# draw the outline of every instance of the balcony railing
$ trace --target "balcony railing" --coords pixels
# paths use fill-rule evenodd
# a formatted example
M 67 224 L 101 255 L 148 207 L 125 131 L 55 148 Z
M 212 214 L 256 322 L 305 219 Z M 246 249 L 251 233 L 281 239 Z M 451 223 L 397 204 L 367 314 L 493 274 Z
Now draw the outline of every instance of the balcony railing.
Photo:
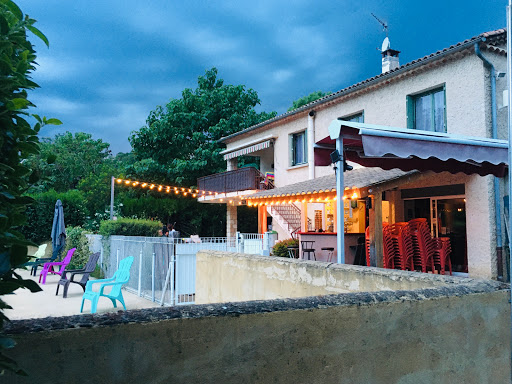
M 205 176 L 197 179 L 198 190 L 203 190 L 221 193 L 224 193 L 247 190 L 256 190 L 271 189 L 275 187 L 271 180 L 266 180 L 265 176 L 258 170 L 252 167 L 241 168 L 241 169 Z

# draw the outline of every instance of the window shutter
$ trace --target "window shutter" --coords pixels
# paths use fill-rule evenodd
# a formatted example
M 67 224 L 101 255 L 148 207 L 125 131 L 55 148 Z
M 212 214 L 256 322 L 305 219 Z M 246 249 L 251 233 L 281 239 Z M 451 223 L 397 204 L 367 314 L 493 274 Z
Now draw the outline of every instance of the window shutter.
M 308 162 L 308 150 L 307 129 L 306 129 L 303 134 L 304 136 L 304 151 L 303 149 L 304 157 L 304 162 Z
M 289 165 L 292 166 L 294 165 L 294 144 L 293 135 L 289 135 Z
M 406 99 L 406 106 L 407 124 L 407 128 L 410 129 L 414 129 L 414 102 L 414 98 L 411 96 L 407 96 Z
M 444 101 L 444 132 L 447 133 L 447 119 L 446 102 L 446 84 L 443 85 Z

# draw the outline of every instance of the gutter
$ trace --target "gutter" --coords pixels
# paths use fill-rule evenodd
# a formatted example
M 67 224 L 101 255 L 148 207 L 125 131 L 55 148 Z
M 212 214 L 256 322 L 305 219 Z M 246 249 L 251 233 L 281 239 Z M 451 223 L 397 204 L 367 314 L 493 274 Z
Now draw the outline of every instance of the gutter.
M 499 189 L 499 179 L 495 176 L 494 181 L 495 218 L 496 222 L 496 247 L 498 267 L 498 280 L 503 281 L 503 248 L 502 237 L 501 214 L 501 207 Z M 491 85 L 491 109 L 492 131 L 492 138 L 497 139 L 497 114 L 496 91 L 496 74 L 494 65 L 480 52 L 479 42 L 475 42 L 474 45 L 475 53 L 483 62 L 485 67 L 490 69 Z M 481 41 L 485 41 L 485 37 Z
M 478 36 L 448 48 L 437 54 L 430 55 L 424 58 L 419 59 L 403 65 L 395 70 L 381 74 L 356 84 L 312 102 L 292 111 L 283 114 L 243 130 L 221 138 L 217 141 L 221 143 L 225 141 L 247 133 L 270 124 L 312 109 L 325 103 L 346 95 L 366 88 L 382 81 L 385 81 L 398 75 L 442 58 L 453 53 L 461 51 L 469 48 L 476 43 L 482 42 L 487 39 L 482 36 Z

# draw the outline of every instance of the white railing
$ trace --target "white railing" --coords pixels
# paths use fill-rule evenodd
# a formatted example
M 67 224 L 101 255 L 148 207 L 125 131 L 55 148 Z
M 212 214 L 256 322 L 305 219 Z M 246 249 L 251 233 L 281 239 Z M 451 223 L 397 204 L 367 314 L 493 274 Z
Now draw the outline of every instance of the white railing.
M 107 248 L 103 241 L 101 252 L 103 257 L 102 267 L 107 277 L 111 277 L 117 269 L 120 261 L 129 255 L 135 257 L 126 289 L 142 297 L 162 305 L 168 305 L 191 304 L 195 302 L 195 283 L 196 253 L 201 250 L 213 250 L 263 255 L 268 253 L 273 244 L 270 244 L 271 237 L 267 235 L 237 233 L 237 237 L 213 237 L 201 238 L 197 237 L 185 238 L 117 236 L 111 236 Z

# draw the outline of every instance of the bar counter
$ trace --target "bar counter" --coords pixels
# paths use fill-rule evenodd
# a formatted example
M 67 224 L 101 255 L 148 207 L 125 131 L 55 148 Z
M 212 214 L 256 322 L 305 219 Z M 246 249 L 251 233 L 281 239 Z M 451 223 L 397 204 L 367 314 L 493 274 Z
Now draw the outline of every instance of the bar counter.
M 334 255 L 331 261 L 336 263 L 337 259 L 337 246 L 336 244 L 337 232 L 299 232 L 299 258 L 302 258 L 302 241 L 314 241 L 313 247 L 315 250 L 316 261 L 328 261 L 328 251 L 323 251 L 320 249 L 330 247 L 334 248 Z M 365 234 L 363 233 L 345 233 L 345 264 L 353 264 L 357 245 L 360 237 L 364 238 Z

